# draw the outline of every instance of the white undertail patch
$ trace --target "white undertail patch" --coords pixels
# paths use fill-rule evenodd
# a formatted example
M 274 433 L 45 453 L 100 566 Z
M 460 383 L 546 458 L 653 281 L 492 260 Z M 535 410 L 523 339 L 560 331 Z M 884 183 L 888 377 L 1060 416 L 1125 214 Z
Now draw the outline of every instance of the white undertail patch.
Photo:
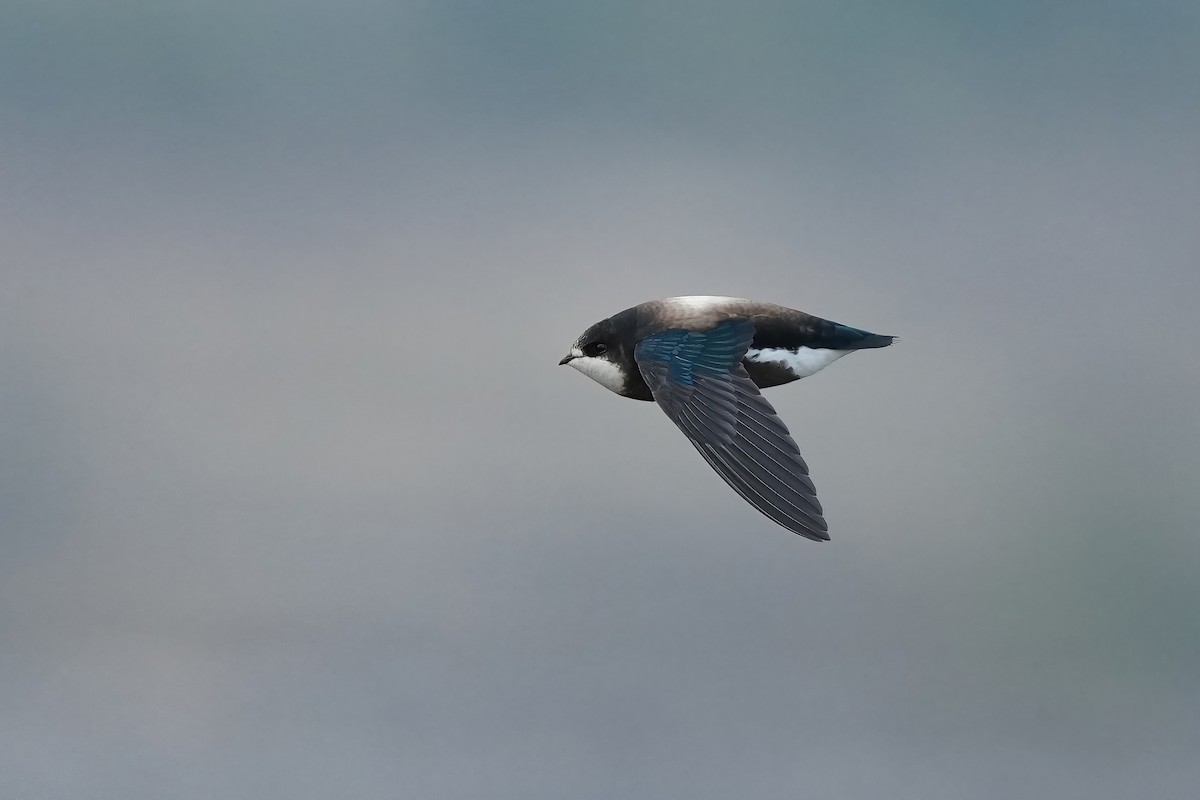
M 614 392 L 619 394 L 623 390 L 625 383 L 625 377 L 620 367 L 612 362 L 602 358 L 584 356 L 580 354 L 568 362 L 570 366 Z M 573 356 L 577 351 L 573 350 Z
M 795 350 L 780 348 L 749 349 L 745 355 L 748 360 L 759 363 L 766 362 L 777 362 L 782 364 L 799 378 L 811 376 L 843 356 L 854 351 L 819 348 L 800 347 Z

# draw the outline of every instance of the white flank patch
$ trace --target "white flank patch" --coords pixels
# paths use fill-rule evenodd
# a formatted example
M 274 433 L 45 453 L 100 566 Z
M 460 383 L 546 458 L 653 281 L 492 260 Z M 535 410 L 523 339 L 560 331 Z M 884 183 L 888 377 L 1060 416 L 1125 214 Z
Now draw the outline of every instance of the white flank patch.
M 618 393 L 624 388 L 625 378 L 620 368 L 610 361 L 600 358 L 583 356 L 579 356 L 569 361 L 568 365 L 612 391 Z
M 811 376 L 851 351 L 816 348 L 801 347 L 796 351 L 780 348 L 749 349 L 745 358 L 755 362 L 778 362 L 783 364 L 795 375 L 800 378 Z

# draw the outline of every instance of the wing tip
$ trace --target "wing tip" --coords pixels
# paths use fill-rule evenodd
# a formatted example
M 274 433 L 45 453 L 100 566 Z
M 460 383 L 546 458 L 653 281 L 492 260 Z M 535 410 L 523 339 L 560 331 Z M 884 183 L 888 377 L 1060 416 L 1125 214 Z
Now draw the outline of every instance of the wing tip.
M 812 541 L 819 542 L 827 542 L 832 540 L 827 530 L 819 529 L 805 529 L 799 530 L 795 529 L 791 529 L 794 533 Z

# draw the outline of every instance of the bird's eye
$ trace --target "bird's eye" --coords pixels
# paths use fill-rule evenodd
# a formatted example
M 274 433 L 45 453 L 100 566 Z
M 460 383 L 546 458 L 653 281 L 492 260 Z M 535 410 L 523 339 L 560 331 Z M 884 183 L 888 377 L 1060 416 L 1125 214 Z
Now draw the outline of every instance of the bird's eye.
M 584 346 L 583 351 L 586 356 L 592 357 L 600 355 L 607 351 L 607 345 L 601 342 L 594 342 Z

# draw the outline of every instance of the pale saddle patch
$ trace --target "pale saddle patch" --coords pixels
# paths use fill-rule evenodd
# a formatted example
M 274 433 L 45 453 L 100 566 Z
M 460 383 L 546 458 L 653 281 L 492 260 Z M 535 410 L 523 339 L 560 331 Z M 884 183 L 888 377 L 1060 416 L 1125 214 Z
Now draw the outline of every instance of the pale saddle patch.
M 729 302 L 731 298 L 720 296 L 711 296 L 702 295 L 698 296 L 684 296 L 669 298 L 665 301 L 683 307 L 692 313 L 702 313 L 722 304 Z

